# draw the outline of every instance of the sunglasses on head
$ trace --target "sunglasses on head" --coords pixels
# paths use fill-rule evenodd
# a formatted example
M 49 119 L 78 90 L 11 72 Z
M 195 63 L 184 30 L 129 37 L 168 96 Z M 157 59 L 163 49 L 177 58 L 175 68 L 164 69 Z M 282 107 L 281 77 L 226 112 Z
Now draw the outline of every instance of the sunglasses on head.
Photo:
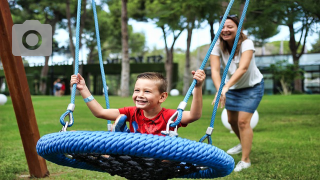
M 237 14 L 232 14 L 234 15 L 228 15 L 227 18 L 237 18 L 238 17 Z M 222 20 L 223 16 L 220 16 L 220 20 Z

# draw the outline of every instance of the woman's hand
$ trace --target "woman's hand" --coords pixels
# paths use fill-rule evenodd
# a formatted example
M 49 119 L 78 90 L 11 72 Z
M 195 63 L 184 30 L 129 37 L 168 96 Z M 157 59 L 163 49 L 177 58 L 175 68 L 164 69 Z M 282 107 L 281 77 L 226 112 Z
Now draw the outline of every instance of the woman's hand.
M 84 78 L 78 73 L 77 75 L 73 75 L 71 76 L 70 85 L 72 88 L 73 84 L 77 84 L 76 88 L 80 91 L 84 89 L 86 86 L 86 84 Z
M 229 87 L 225 85 L 222 90 L 218 105 L 218 108 L 220 105 L 220 108 L 224 108 L 226 100 L 226 94 L 229 89 Z M 213 101 L 212 100 L 212 105 L 213 105 L 215 104 L 218 93 L 219 92 L 217 92 Z

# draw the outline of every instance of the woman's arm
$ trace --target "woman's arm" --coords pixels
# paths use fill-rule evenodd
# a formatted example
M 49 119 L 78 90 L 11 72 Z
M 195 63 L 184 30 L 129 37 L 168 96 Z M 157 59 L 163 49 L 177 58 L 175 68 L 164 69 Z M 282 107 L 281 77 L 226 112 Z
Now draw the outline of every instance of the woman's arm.
M 225 87 L 229 89 L 232 86 L 237 82 L 248 69 L 249 66 L 253 55 L 253 50 L 248 50 L 244 52 L 243 52 L 241 56 L 238 69 L 235 72 L 231 77 L 227 83 L 226 82 Z
M 215 55 L 210 55 L 210 59 L 211 73 L 211 77 L 215 87 L 218 92 L 218 90 L 219 88 L 221 83 L 220 70 L 220 57 Z

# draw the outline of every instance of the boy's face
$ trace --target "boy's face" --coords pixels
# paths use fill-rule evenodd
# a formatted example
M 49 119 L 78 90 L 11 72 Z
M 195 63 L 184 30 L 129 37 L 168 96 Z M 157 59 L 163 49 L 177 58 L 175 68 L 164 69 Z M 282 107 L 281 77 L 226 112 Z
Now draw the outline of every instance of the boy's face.
M 159 91 L 159 87 L 158 89 L 159 84 L 158 82 L 153 80 L 147 79 L 138 79 L 135 84 L 134 91 L 132 97 L 133 100 L 137 108 L 144 109 L 142 110 L 147 110 L 155 108 L 160 107 L 161 103 L 164 102 L 167 96 L 167 92 L 161 93 Z

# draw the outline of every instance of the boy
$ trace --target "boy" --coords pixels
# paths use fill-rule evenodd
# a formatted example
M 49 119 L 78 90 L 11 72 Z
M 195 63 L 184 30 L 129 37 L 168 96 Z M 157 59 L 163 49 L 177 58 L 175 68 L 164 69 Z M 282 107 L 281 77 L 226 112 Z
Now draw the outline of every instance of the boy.
M 71 76 L 71 86 L 77 82 L 77 88 L 87 104 L 93 115 L 99 118 L 111 120 L 116 120 L 115 126 L 116 130 L 120 128 L 124 131 L 125 120 L 130 123 L 130 132 L 138 132 L 147 134 L 162 135 L 160 131 L 166 130 L 166 126 L 169 119 L 177 110 L 175 109 L 166 109 L 160 106 L 168 97 L 167 88 L 167 83 L 165 79 L 161 74 L 152 72 L 147 72 L 139 75 L 137 77 L 132 98 L 135 104 L 135 107 L 126 107 L 118 109 L 104 109 L 92 96 L 85 83 L 84 79 L 80 74 Z M 191 105 L 190 111 L 183 111 L 182 119 L 178 127 L 185 127 L 189 123 L 196 121 L 202 116 L 202 85 L 206 76 L 203 70 L 198 70 L 193 72 L 192 70 L 193 78 L 197 80 L 197 83 L 194 89 L 193 97 L 193 101 Z

